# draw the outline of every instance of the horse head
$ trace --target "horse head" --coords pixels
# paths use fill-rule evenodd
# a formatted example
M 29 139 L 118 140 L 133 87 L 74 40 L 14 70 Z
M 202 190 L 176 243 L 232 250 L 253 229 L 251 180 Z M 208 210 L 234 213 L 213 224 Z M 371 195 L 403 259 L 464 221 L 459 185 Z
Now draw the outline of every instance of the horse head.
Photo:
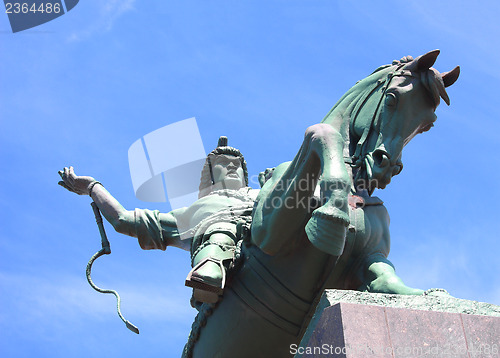
M 330 112 L 323 121 L 339 128 L 345 133 L 345 139 L 348 144 L 344 150 L 345 161 L 353 167 L 354 185 L 359 189 L 367 189 L 371 195 L 375 188 L 385 188 L 394 176 L 402 171 L 402 149 L 415 135 L 429 130 L 436 119 L 435 111 L 442 98 L 449 106 L 449 99 L 445 88 L 453 84 L 459 76 L 460 70 L 458 66 L 450 72 L 442 73 L 431 67 L 439 54 L 439 50 L 435 50 L 414 59 L 409 56 L 377 69 L 368 77 L 360 81 L 346 93 Z

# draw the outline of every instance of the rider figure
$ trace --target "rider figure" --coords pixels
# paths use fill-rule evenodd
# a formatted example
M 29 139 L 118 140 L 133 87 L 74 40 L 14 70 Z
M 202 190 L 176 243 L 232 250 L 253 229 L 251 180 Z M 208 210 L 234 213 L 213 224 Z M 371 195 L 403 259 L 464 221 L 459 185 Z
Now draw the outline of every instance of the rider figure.
M 199 199 L 189 207 L 180 208 L 167 213 L 161 213 L 157 210 L 138 209 L 128 211 L 97 181 L 90 176 L 76 176 L 71 166 L 59 172 L 62 179 L 59 184 L 71 191 L 81 195 L 90 195 L 106 219 L 117 232 L 137 238 L 142 249 L 156 249 L 165 250 L 167 246 L 174 246 L 186 250 L 191 250 L 192 269 L 186 280 L 186 285 L 192 287 L 195 301 L 211 303 L 217 302 L 224 289 L 226 272 L 233 262 L 237 241 L 242 240 L 242 227 L 249 225 L 253 204 L 258 191 L 248 187 L 248 175 L 244 158 L 238 149 L 227 146 L 227 137 L 221 137 L 217 147 L 207 157 L 202 173 L 200 186 Z

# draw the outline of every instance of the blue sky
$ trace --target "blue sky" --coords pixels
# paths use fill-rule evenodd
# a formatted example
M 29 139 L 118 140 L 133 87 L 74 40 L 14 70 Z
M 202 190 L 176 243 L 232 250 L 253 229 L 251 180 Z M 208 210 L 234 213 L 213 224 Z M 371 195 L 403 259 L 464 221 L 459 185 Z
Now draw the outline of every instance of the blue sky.
M 414 139 L 403 152 L 404 170 L 386 189 L 375 194 L 384 200 L 391 216 L 392 249 L 390 257 L 406 284 L 420 288 L 443 287 L 456 297 L 500 304 L 499 182 L 500 112 L 498 105 L 500 82 L 499 26 L 500 3 L 493 1 L 382 1 L 179 1 L 83 0 L 70 12 L 49 23 L 12 35 L 6 15 L 0 15 L 0 158 L 3 172 L 0 178 L 0 199 L 3 219 L 0 229 L 0 357 L 97 357 L 152 356 L 179 357 L 195 313 L 189 305 L 190 290 L 183 285 L 189 267 L 189 254 L 169 247 L 166 252 L 142 251 L 134 239 L 116 234 L 107 226 L 113 253 L 96 261 L 92 276 L 98 285 L 120 291 L 124 316 L 141 329 L 139 337 L 128 331 L 116 315 L 114 298 L 95 293 L 85 280 L 85 266 L 91 255 L 101 247 L 88 197 L 79 197 L 57 186 L 59 168 L 72 164 L 78 174 L 95 176 L 128 210 L 137 207 L 169 211 L 169 204 L 143 203 L 134 197 L 127 156 L 129 146 L 147 133 L 174 122 L 196 116 L 206 151 L 212 150 L 221 134 L 245 154 L 251 176 L 294 157 L 307 126 L 319 122 L 345 91 L 380 65 L 409 54 L 415 57 L 438 47 L 442 51 L 434 67 L 445 72 L 460 64 L 462 73 L 457 83 L 448 89 L 452 106 L 440 105 L 435 129 Z

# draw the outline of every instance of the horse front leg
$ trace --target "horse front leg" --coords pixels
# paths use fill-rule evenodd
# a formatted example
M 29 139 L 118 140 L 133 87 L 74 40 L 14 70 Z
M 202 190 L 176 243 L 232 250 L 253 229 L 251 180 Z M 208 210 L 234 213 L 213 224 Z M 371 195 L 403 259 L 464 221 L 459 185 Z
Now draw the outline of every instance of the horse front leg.
M 290 245 L 290 240 L 300 237 L 300 231 L 305 229 L 308 238 L 313 245 L 323 251 L 334 256 L 339 256 L 342 252 L 345 241 L 346 231 L 349 221 L 347 199 L 351 183 L 343 159 L 344 140 L 338 131 L 328 124 L 317 124 L 307 128 L 302 146 L 292 162 L 282 164 L 276 168 L 270 180 L 266 182 L 258 196 L 254 210 L 252 226 L 252 241 L 266 253 L 273 255 L 280 251 L 285 244 Z M 311 213 L 310 201 L 318 184 L 323 205 Z
M 411 295 L 427 295 L 436 296 L 451 297 L 447 291 L 443 289 L 430 289 L 426 291 L 419 289 L 407 286 L 399 276 L 397 276 L 393 265 L 386 257 L 379 254 L 375 254 L 366 258 L 367 264 L 365 275 L 365 282 L 357 289 L 366 292 L 392 294 Z
M 376 293 L 411 295 L 420 295 L 424 293 L 424 290 L 413 288 L 406 286 L 400 277 L 396 275 L 394 267 L 388 259 L 379 255 L 373 255 L 378 258 L 373 260 L 366 270 L 366 282 L 358 289 L 361 291 Z

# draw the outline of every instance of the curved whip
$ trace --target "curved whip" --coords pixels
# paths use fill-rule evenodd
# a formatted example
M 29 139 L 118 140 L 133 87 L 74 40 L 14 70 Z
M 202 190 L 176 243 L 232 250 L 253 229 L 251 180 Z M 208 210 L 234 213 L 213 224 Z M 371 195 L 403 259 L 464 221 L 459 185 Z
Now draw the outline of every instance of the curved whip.
M 89 261 L 86 268 L 86 276 L 88 281 L 92 288 L 101 293 L 106 293 L 113 294 L 117 299 L 117 312 L 122 321 L 126 324 L 126 327 L 136 334 L 139 334 L 139 329 L 127 320 L 123 316 L 120 309 L 121 301 L 119 294 L 115 290 L 103 289 L 100 288 L 94 284 L 91 278 L 91 271 L 92 265 L 97 258 L 105 254 L 107 255 L 111 253 L 109 241 L 108 240 L 104 229 L 102 217 L 98 208 L 94 201 L 91 205 L 93 209 L 96 220 L 100 233 L 101 237 L 102 249 L 93 255 Z

